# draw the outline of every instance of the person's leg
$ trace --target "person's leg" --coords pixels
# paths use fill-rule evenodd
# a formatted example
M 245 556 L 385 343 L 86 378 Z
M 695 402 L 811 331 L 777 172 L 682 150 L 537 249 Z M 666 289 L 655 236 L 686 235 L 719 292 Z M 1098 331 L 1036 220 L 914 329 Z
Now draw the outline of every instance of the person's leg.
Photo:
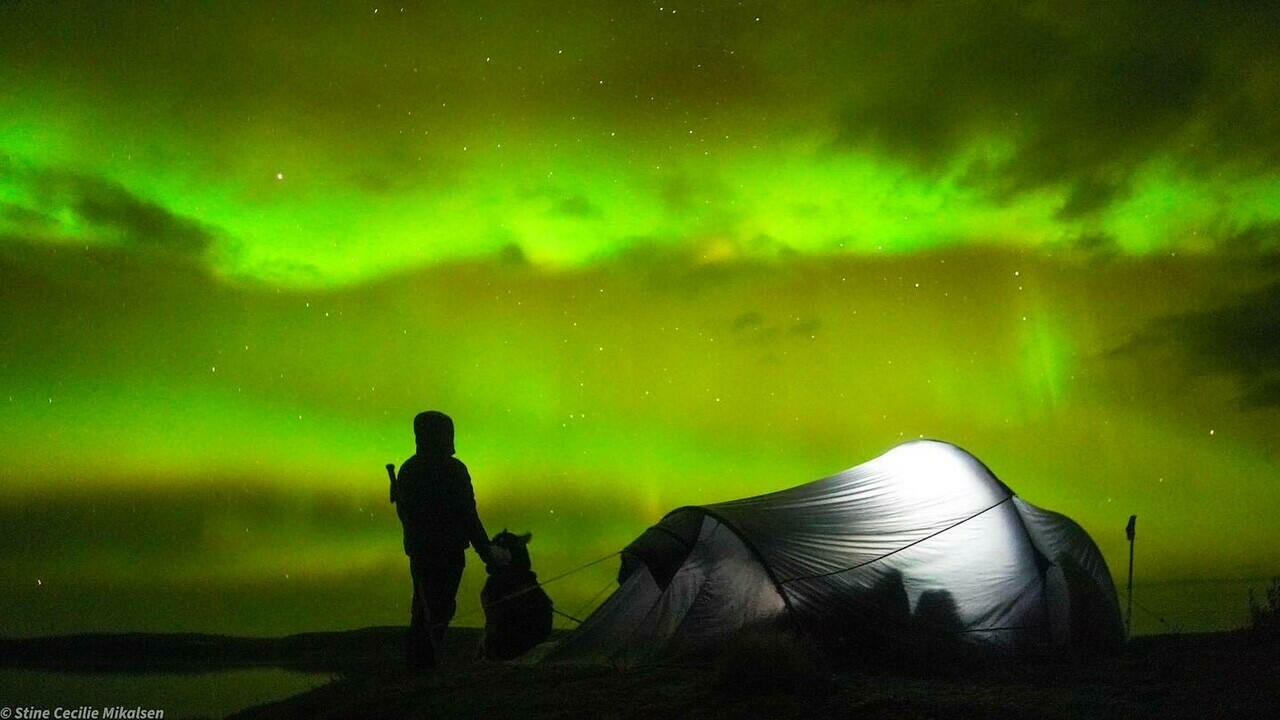
M 413 594 L 411 604 L 411 620 L 406 639 L 406 662 L 411 667 L 429 667 L 434 664 L 435 656 L 432 646 L 431 626 L 427 598 L 427 589 L 430 583 L 428 566 L 418 558 L 410 557 L 411 576 L 413 583 Z
M 430 581 L 427 585 L 427 604 L 430 620 L 431 636 L 438 661 L 443 652 L 445 635 L 448 626 L 456 611 L 456 596 L 465 564 L 465 558 L 463 550 L 434 559 L 430 572 Z

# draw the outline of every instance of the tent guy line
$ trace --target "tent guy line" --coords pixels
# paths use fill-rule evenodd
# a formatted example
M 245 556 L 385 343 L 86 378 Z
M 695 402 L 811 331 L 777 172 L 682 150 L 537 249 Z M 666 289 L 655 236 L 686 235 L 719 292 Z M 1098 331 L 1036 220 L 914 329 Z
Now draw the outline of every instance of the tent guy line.
M 549 584 L 568 577 L 607 560 L 623 552 L 619 550 L 613 552 L 553 577 L 512 593 L 501 599 L 490 603 L 490 607 L 511 601 L 528 593 L 544 587 Z M 460 618 L 467 619 L 479 616 L 484 608 L 478 608 Z M 574 621 L 580 623 L 584 621 L 553 608 L 553 612 Z M 596 598 L 604 591 L 597 592 Z
M 1012 499 L 1013 494 L 1002 500 L 971 515 L 958 521 L 953 524 L 878 557 L 850 566 L 827 572 L 796 576 L 778 581 L 780 585 L 797 581 L 827 577 L 836 575 L 873 564 L 951 530 L 984 514 L 996 508 Z

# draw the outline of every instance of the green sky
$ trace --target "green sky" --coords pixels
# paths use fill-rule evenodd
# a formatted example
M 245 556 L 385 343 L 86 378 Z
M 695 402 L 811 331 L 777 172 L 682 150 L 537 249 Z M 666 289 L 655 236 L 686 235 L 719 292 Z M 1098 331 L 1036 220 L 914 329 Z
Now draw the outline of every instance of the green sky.
M 1260 578 L 1274 574 L 1280 494 L 1280 82 L 1280 12 L 1236 3 L 597 3 L 58 3 L 0 2 L 0 429 L 0 578 L 15 591 L 0 601 L 0 635 L 141 628 L 270 633 L 403 622 L 408 577 L 381 465 L 410 454 L 412 414 L 433 407 L 453 414 L 488 525 L 533 530 L 535 564 L 548 577 L 616 549 L 672 508 L 773 490 L 837 472 L 920 435 L 954 441 L 978 455 L 1021 496 L 1081 521 L 1121 574 L 1127 515 L 1140 514 L 1140 580 Z M 563 608 L 587 607 L 612 567 L 548 588 Z M 459 620 L 473 625 L 481 569 L 469 567 Z M 1234 596 L 1213 619 L 1178 618 L 1207 627 L 1244 607 Z

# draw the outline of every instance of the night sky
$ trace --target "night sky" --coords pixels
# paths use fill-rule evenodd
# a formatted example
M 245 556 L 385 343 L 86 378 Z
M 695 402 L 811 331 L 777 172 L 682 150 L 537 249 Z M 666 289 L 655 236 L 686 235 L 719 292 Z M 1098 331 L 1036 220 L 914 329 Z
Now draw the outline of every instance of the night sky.
M 0 1 L 0 501 L 0 635 L 102 630 L 189 630 L 268 634 L 407 622 L 409 579 L 382 465 L 412 454 L 412 415 L 432 407 L 452 414 L 488 529 L 532 530 L 535 567 L 545 579 L 617 549 L 672 508 L 772 491 L 838 472 L 917 436 L 950 440 L 971 451 L 1026 500 L 1071 515 L 1093 535 L 1118 578 L 1128 562 L 1123 525 L 1136 512 L 1140 582 L 1264 578 L 1280 568 L 1280 9 L 1264 3 L 657 2 L 63 3 Z M 586 609 L 617 568 L 608 563 L 547 588 L 562 609 Z M 457 621 L 476 625 L 481 565 L 472 554 Z M 1222 613 L 1243 616 L 1246 596 L 1221 597 Z

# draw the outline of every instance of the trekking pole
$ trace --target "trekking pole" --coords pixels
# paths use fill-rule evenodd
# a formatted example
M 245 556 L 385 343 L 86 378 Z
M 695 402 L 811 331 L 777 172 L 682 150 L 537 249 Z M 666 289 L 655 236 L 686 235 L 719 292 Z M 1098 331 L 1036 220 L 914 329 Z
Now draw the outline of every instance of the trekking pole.
M 1136 525 L 1137 515 L 1131 515 L 1126 526 L 1126 534 L 1129 544 L 1128 587 L 1127 586 L 1128 598 L 1125 624 L 1126 628 L 1126 638 L 1130 638 L 1132 629 L 1133 587 L 1134 545 L 1136 533 Z

